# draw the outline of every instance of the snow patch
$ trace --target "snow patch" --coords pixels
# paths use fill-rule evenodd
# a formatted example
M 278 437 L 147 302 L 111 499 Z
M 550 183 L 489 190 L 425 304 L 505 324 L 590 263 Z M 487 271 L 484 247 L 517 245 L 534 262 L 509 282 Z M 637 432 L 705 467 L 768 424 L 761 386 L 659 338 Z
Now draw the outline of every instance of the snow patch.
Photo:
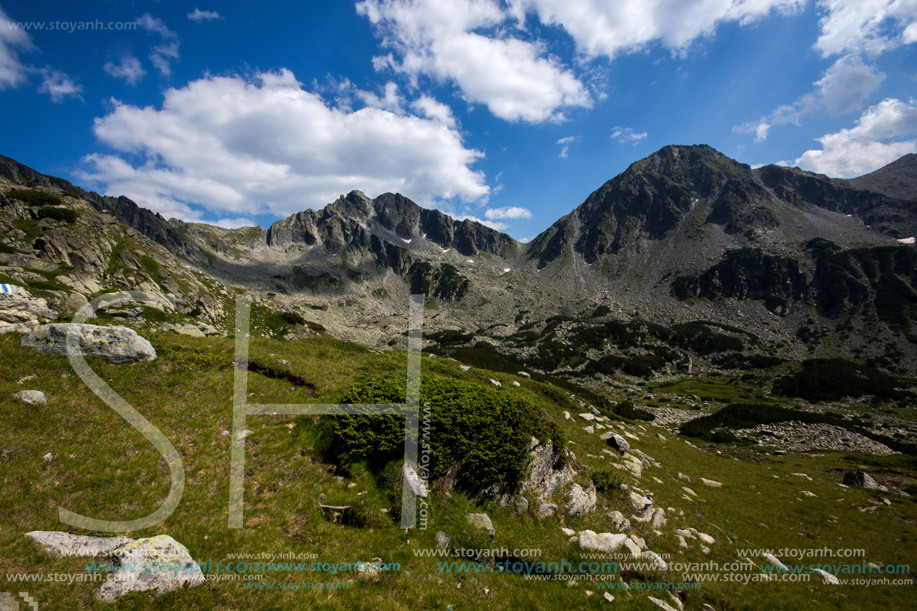
M 905 244 L 914 245 L 917 240 L 917 238 L 913 237 L 908 237 L 910 238 L 906 238 L 898 239 L 897 241 L 902 244 Z
M 442 252 L 444 254 L 448 253 L 451 249 L 451 248 L 449 249 L 443 249 Z
M 472 264 L 476 263 L 473 261 L 475 260 L 469 259 L 465 261 L 467 262 L 466 263 Z
M 406 244 L 410 244 L 412 241 L 411 239 L 407 239 L 401 238 L 404 243 Z
M 501 273 L 507 273 L 511 271 L 511 268 L 503 268 L 503 272 Z

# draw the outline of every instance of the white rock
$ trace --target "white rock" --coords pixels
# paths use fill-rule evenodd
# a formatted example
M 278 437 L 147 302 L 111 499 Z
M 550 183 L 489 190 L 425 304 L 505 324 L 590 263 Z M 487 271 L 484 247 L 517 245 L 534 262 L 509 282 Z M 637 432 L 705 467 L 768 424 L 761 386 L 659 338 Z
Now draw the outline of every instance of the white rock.
M 823 580 L 826 584 L 833 585 L 841 585 L 837 577 L 821 569 L 815 568 L 814 567 L 813 571 L 821 576 Z
M 701 479 L 703 483 L 707 486 L 712 487 L 722 487 L 723 485 L 722 483 L 714 480 L 707 479 L 702 477 Z
M 593 426 L 588 426 L 583 428 L 584 431 L 589 434 L 594 434 L 595 430 Z
M 576 534 L 576 531 L 572 529 L 566 528 L 565 527 L 561 529 L 565 536 L 571 536 Z
M 711 545 L 715 543 L 715 539 L 711 536 L 705 533 L 697 532 L 697 537 L 706 544 Z
M 773 566 L 778 568 L 782 572 L 788 572 L 787 567 L 777 558 L 773 555 L 769 553 L 764 553 L 761 557 Z
M 52 453 L 48 452 L 43 457 L 44 462 L 49 463 L 54 459 L 52 458 L 54 458 Z
M 664 571 L 668 570 L 668 564 L 655 552 L 651 551 L 647 551 L 642 553 L 642 559 L 654 565 L 658 569 Z
M 465 517 L 469 524 L 478 529 L 487 530 L 490 535 L 493 536 L 495 532 L 492 522 L 489 516 L 483 513 L 468 513 Z
M 68 534 L 64 532 L 48 531 L 31 531 L 24 535 L 31 539 L 46 551 L 60 557 L 98 557 L 107 555 L 115 549 L 134 541 L 134 539 L 123 537 L 98 537 Z
M 578 483 L 572 484 L 568 493 L 568 498 L 566 506 L 569 515 L 584 515 L 595 511 L 597 501 L 596 490 L 592 485 L 587 489 L 583 489 Z
M 497 387 L 501 387 L 502 385 L 500 382 L 492 378 L 491 378 L 488 380 L 492 383 L 491 384 Z
M 50 324 L 39 326 L 22 337 L 20 345 L 32 348 L 42 353 L 63 356 L 68 355 L 68 334 L 74 338 L 77 355 L 97 357 L 115 363 L 129 363 L 156 360 L 157 354 L 150 342 L 128 327 L 90 325 L 86 324 Z
M 32 405 L 46 404 L 47 400 L 43 392 L 36 390 L 25 390 L 15 393 L 16 397 L 23 402 Z
M 111 554 L 119 561 L 117 570 L 109 575 L 108 579 L 101 587 L 98 596 L 102 601 L 113 601 L 128 593 L 154 590 L 157 595 L 183 588 L 201 586 L 206 583 L 205 577 L 185 547 L 168 535 L 160 535 L 151 538 L 141 539 L 115 549 Z
M 613 552 L 623 545 L 625 540 L 628 538 L 626 534 L 596 533 L 591 530 L 579 531 L 579 544 L 581 549 L 602 552 Z
M 402 467 L 402 474 L 403 480 L 408 486 L 415 496 L 426 498 L 428 495 L 428 491 L 425 483 L 418 473 L 417 468 L 408 462 L 405 462 Z
M 595 420 L 595 416 L 591 413 L 581 413 L 577 415 L 583 419 L 589 421 L 593 421 Z

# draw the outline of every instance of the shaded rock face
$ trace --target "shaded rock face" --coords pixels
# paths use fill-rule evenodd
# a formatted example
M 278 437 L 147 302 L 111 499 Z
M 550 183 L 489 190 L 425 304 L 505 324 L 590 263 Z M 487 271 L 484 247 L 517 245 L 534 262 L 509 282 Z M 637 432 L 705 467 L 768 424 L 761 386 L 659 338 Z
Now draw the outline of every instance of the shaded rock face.
M 843 481 L 844 485 L 858 487 L 862 487 L 870 489 L 875 489 L 879 487 L 876 481 L 869 475 L 862 471 L 855 472 L 846 472 Z
M 98 326 L 87 324 L 52 324 L 40 326 L 22 337 L 21 346 L 32 348 L 42 353 L 60 356 L 66 356 L 68 352 L 68 335 L 75 335 L 79 355 L 97 357 L 113 363 L 129 363 L 154 360 L 158 356 L 151 343 L 131 329 L 124 327 Z
M 858 179 L 848 180 L 831 179 L 825 176 L 797 169 L 771 165 L 754 171 L 763 184 L 782 201 L 800 208 L 810 205 L 833 211 L 859 216 L 866 223 L 893 237 L 906 237 L 917 235 L 917 207 L 913 195 L 913 182 L 909 185 L 905 182 L 907 174 L 913 170 L 914 161 L 904 157 L 897 168 L 888 165 L 887 173 L 881 174 L 883 169 Z M 875 188 L 881 189 L 878 193 Z
M 773 227 L 779 223 L 770 212 L 753 210 L 757 201 L 767 199 L 768 195 L 755 179 L 749 166 L 733 161 L 708 146 L 696 146 L 669 146 L 648 157 L 633 164 L 625 172 L 608 182 L 589 196 L 585 202 L 534 240 L 529 250 L 529 257 L 537 259 L 540 268 L 555 260 L 571 247 L 589 263 L 594 263 L 601 255 L 614 254 L 633 245 L 642 239 L 659 240 L 678 227 L 700 199 L 714 199 L 713 210 L 706 222 L 725 225 L 727 231 L 739 232 L 751 227 Z
M 809 280 L 802 272 L 797 261 L 789 258 L 768 255 L 757 249 L 742 249 L 727 252 L 722 261 L 696 277 L 681 277 L 673 286 L 673 291 L 682 299 L 692 295 L 709 299 L 727 298 L 763 300 L 770 311 L 781 309 L 789 299 L 803 299 L 809 297 Z
M 407 242 L 420 235 L 443 248 L 453 248 L 463 255 L 470 256 L 485 252 L 500 256 L 509 256 L 516 252 L 518 245 L 512 238 L 478 223 L 456 220 L 438 211 L 422 208 L 402 195 L 387 193 L 372 200 L 356 190 L 318 211 L 307 210 L 275 222 L 267 232 L 266 241 L 268 246 L 282 248 L 297 244 L 310 246 L 321 245 L 329 252 L 375 252 L 378 261 L 386 261 L 394 255 L 372 238 L 390 243 L 390 238 L 399 238 Z
M 181 588 L 202 586 L 206 583 L 204 575 L 185 547 L 168 535 L 160 535 L 146 539 L 140 539 L 117 548 L 110 554 L 120 563 L 118 568 L 101 587 L 98 596 L 102 601 L 113 601 L 129 593 L 153 591 L 157 595 L 177 590 Z

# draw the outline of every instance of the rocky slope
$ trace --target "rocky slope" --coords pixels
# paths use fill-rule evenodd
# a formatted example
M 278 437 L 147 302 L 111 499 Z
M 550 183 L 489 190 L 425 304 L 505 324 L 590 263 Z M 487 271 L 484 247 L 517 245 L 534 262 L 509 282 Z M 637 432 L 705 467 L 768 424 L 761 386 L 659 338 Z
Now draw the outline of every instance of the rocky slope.
M 472 221 L 459 221 L 390 193 L 371 199 L 356 190 L 319 210 L 304 210 L 265 228 L 225 229 L 161 218 L 125 198 L 103 197 L 0 157 L 6 226 L 25 234 L 5 242 L 7 277 L 16 282 L 39 282 L 34 265 L 58 266 L 44 273 L 88 296 L 109 287 L 144 287 L 175 296 L 187 312 L 194 312 L 201 298 L 231 287 L 257 293 L 267 309 L 343 337 L 376 346 L 403 345 L 408 294 L 422 292 L 428 300 L 425 328 L 430 348 L 493 351 L 542 371 L 591 374 L 663 375 L 714 367 L 713 361 L 731 353 L 776 354 L 786 358 L 849 356 L 878 359 L 909 371 L 915 349 L 911 328 L 917 317 L 917 257 L 907 238 L 917 233 L 917 201 L 911 199 L 914 161 L 910 156 L 858 180 L 837 180 L 791 168 L 770 166 L 754 170 L 704 146 L 667 146 L 612 179 L 527 245 Z M 80 212 L 75 223 L 39 217 L 41 206 L 29 206 L 8 194 L 17 185 L 63 196 L 63 204 Z M 139 249 L 122 254 L 117 245 L 126 238 L 143 241 Z M 170 262 L 151 274 L 141 257 Z M 292 329 L 275 328 L 273 333 L 291 337 L 306 331 L 301 325 Z M 190 274 L 184 288 L 165 269 Z M 42 262 L 22 265 L 21 256 Z

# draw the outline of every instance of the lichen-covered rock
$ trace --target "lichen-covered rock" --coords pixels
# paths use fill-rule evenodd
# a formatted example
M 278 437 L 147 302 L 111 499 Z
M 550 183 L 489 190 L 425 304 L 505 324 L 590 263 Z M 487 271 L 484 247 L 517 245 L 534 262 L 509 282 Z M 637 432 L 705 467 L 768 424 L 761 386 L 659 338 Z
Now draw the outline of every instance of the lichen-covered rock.
M 111 554 L 118 563 L 118 569 L 111 574 L 98 593 L 98 597 L 104 601 L 112 601 L 132 592 L 154 591 L 158 595 L 186 587 L 194 587 L 206 584 L 204 575 L 185 547 L 167 534 L 150 538 L 140 539 L 117 548 Z
M 585 489 L 575 482 L 570 488 L 566 506 L 568 514 L 574 516 L 587 514 L 595 511 L 597 503 L 596 490 L 594 486 Z
M 623 545 L 628 538 L 626 534 L 600 533 L 596 533 L 591 530 L 584 530 L 579 533 L 579 544 L 582 549 L 587 550 L 608 553 L 613 552 Z
M 491 520 L 487 514 L 481 513 L 466 513 L 466 519 L 471 526 L 483 530 L 487 530 L 490 535 L 492 536 L 496 533 Z
M 155 360 L 157 354 L 150 342 L 129 328 L 116 326 L 100 326 L 88 324 L 51 324 L 40 326 L 23 336 L 20 344 L 46 354 L 68 356 L 68 333 L 75 337 L 75 344 L 80 355 L 98 357 L 113 363 L 129 363 Z

